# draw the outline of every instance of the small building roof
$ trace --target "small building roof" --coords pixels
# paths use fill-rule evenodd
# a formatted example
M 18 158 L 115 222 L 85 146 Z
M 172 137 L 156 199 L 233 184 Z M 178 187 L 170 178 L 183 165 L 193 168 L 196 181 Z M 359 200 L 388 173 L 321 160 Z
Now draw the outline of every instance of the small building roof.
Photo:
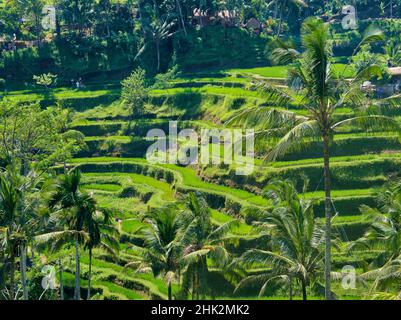
M 390 75 L 395 76 L 401 76 L 401 67 L 390 67 L 389 69 L 388 67 L 389 73 Z

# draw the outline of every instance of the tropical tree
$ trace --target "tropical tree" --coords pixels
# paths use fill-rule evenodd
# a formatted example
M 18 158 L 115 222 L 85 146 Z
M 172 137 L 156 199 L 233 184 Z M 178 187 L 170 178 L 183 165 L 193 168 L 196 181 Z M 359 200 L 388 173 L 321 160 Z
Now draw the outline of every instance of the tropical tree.
M 25 239 L 19 227 L 16 222 L 18 217 L 18 212 L 22 199 L 21 191 L 8 179 L 2 174 L 0 177 L 0 239 L 2 252 L 4 252 L 8 261 L 10 273 L 10 282 L 9 295 L 10 299 L 16 299 L 16 295 L 15 288 L 16 290 L 15 276 L 16 262 L 15 262 L 18 252 L 19 247 L 21 246 Z
M 0 240 L 1 246 L 8 257 L 10 269 L 10 283 L 9 298 L 16 299 L 17 296 L 15 290 L 16 286 L 15 281 L 15 261 L 18 254 L 20 258 L 20 269 L 23 299 L 28 301 L 27 270 L 27 264 L 26 262 L 28 245 L 31 243 L 36 231 L 40 218 L 38 210 L 40 200 L 36 199 L 34 194 L 41 190 L 35 187 L 39 179 L 31 177 L 31 174 L 26 177 L 19 174 L 20 168 L 11 163 L 4 172 L 0 172 Z
M 96 203 L 93 199 L 87 202 L 92 204 L 88 209 L 89 212 L 85 227 L 88 233 L 89 239 L 85 245 L 89 252 L 89 262 L 88 281 L 87 300 L 91 299 L 91 281 L 93 248 L 98 247 L 106 251 L 110 256 L 115 258 L 119 249 L 119 232 L 114 223 L 112 218 L 114 213 L 110 210 L 97 208 Z
M 399 131 L 399 125 L 394 119 L 385 115 L 382 106 L 392 107 L 395 99 L 385 99 L 381 105 L 377 104 L 373 108 L 371 102 L 361 90 L 362 82 L 374 75 L 380 75 L 380 66 L 371 65 L 362 70 L 351 80 L 342 79 L 342 75 L 337 75 L 331 63 L 332 51 L 328 24 L 319 19 L 309 18 L 303 23 L 301 33 L 302 53 L 279 41 L 279 46 L 273 52 L 273 60 L 279 63 L 292 63 L 289 73 L 289 81 L 291 85 L 300 89 L 301 99 L 292 96 L 288 92 L 275 87 L 264 81 L 258 81 L 253 87 L 267 94 L 271 103 L 282 108 L 287 108 L 292 103 L 297 102 L 307 111 L 307 115 L 302 116 L 289 110 L 269 107 L 256 107 L 240 112 L 227 123 L 235 125 L 250 125 L 255 127 L 257 132 L 262 136 L 270 138 L 270 142 L 275 142 L 275 146 L 268 151 L 267 159 L 274 160 L 290 152 L 304 149 L 309 146 L 311 141 L 318 141 L 322 143 L 324 176 L 326 236 L 325 263 L 325 292 L 327 300 L 331 298 L 331 224 L 332 216 L 331 212 L 330 145 L 335 134 L 343 127 L 359 127 L 367 132 L 376 130 L 387 131 Z M 382 32 L 373 29 L 369 29 L 355 52 L 364 44 L 383 38 Z M 351 108 L 354 112 L 347 118 L 337 122 L 336 110 L 345 106 Z
M 0 152 L 2 158 L 7 157 L 16 161 L 20 161 L 22 174 L 26 176 L 33 168 L 44 171 L 59 161 L 63 161 L 75 153 L 84 146 L 83 138 L 82 134 L 72 130 L 68 130 L 67 126 L 71 119 L 66 119 L 66 113 L 58 108 L 50 108 L 43 110 L 39 104 L 32 104 L 20 106 L 10 103 L 0 102 L 0 125 L 2 129 L 0 132 Z
M 200 295 L 205 292 L 205 282 L 208 271 L 207 258 L 209 258 L 221 267 L 226 266 L 229 259 L 229 254 L 224 246 L 225 237 L 230 228 L 238 222 L 233 220 L 222 225 L 216 228 L 212 226 L 210 210 L 204 198 L 200 194 L 190 193 L 187 200 L 187 210 L 181 213 L 184 226 L 180 241 L 184 247 L 182 260 L 184 275 L 184 287 L 192 286 L 192 298 L 199 299 Z
M 277 29 L 277 33 L 279 36 L 282 30 L 282 26 L 284 17 L 284 13 L 290 10 L 292 5 L 298 7 L 296 8 L 302 7 L 306 8 L 308 6 L 306 2 L 302 0 L 270 0 L 267 5 L 267 9 L 272 9 L 273 11 L 273 18 L 275 19 L 279 18 L 279 24 Z
M 80 300 L 80 255 L 79 250 L 81 243 L 89 252 L 88 293 L 87 298 L 90 299 L 91 286 L 92 254 L 94 248 L 99 247 L 115 257 L 116 253 L 119 249 L 118 236 L 118 231 L 114 225 L 111 211 L 97 207 L 95 199 L 90 194 L 80 191 L 81 173 L 77 168 L 65 174 L 56 185 L 55 190 L 52 194 L 48 204 L 53 213 L 53 220 L 56 221 L 55 230 L 34 237 L 38 243 L 50 244 L 52 250 L 57 250 L 67 243 L 73 243 L 75 246 L 75 259 L 76 263 L 75 274 L 75 278 L 74 299 Z
M 133 267 L 140 272 L 145 272 L 150 269 L 155 276 L 162 276 L 166 279 L 168 288 L 168 299 L 172 301 L 172 284 L 174 280 L 179 280 L 180 266 L 180 260 L 182 257 L 182 246 L 180 242 L 180 231 L 182 227 L 179 214 L 176 207 L 169 206 L 159 209 L 155 209 L 145 213 L 141 219 L 149 226 L 141 230 L 144 240 L 144 249 L 141 260 L 128 263 L 126 267 Z
M 290 299 L 292 299 L 293 282 L 297 281 L 301 287 L 303 300 L 307 300 L 307 287 L 313 284 L 316 288 L 321 286 L 317 280 L 322 278 L 324 251 L 324 229 L 319 225 L 314 217 L 313 206 L 313 201 L 308 201 L 299 196 L 293 184 L 287 181 L 276 181 L 269 185 L 265 191 L 268 199 L 272 200 L 273 208 L 260 217 L 258 227 L 261 232 L 270 236 L 270 242 L 271 250 L 251 249 L 244 253 L 239 259 L 242 264 L 249 265 L 256 263 L 268 266 L 272 271 L 256 275 L 248 276 L 239 283 L 236 290 L 246 285 L 255 284 L 261 287 L 259 296 L 263 296 L 269 284 L 276 281 L 287 283 L 290 288 Z
M 355 250 L 376 250 L 381 253 L 372 261 L 370 267 L 374 269 L 382 266 L 401 255 L 401 182 L 390 183 L 385 190 L 377 194 L 377 198 L 378 208 L 372 208 L 368 206 L 362 205 L 361 210 L 366 216 L 370 216 L 373 222 L 363 236 L 350 244 L 347 249 L 351 252 Z
M 173 31 L 173 27 L 175 26 L 175 22 L 167 20 L 163 21 L 157 19 L 153 19 L 153 21 L 148 25 L 143 26 L 144 32 L 144 39 L 145 43 L 138 52 L 135 58 L 135 60 L 142 55 L 145 51 L 150 45 L 154 45 L 156 51 L 157 63 L 157 71 L 160 71 L 161 63 L 161 57 L 160 46 L 164 41 L 173 37 L 176 32 Z
M 127 106 L 130 112 L 130 119 L 143 115 L 145 111 L 145 105 L 148 100 L 149 96 L 149 91 L 146 86 L 145 77 L 145 72 L 146 71 L 139 67 L 131 73 L 132 74 L 121 82 L 122 87 L 122 91 L 121 98 L 125 106 Z
M 400 64 L 401 60 L 401 44 L 400 44 L 398 39 L 396 40 L 393 39 L 389 41 L 385 47 L 385 50 L 389 60 L 392 65 L 397 66 Z
M 49 207 L 55 212 L 54 219 L 56 219 L 59 229 L 54 231 L 37 236 L 36 239 L 39 243 L 51 243 L 52 250 L 56 250 L 66 243 L 74 243 L 75 247 L 75 259 L 76 263 L 75 278 L 74 299 L 80 300 L 80 257 L 79 250 L 80 244 L 90 240 L 89 235 L 84 228 L 92 223 L 92 216 L 94 204 L 93 198 L 79 190 L 81 178 L 81 174 L 79 170 L 75 169 L 68 173 L 58 182 L 52 195 L 49 201 Z
M 367 295 L 369 298 L 377 300 L 401 300 L 401 291 L 397 292 L 393 292 L 396 287 L 399 291 L 399 285 L 401 277 L 401 256 L 398 256 L 385 263 L 384 265 L 376 269 L 368 271 L 358 277 L 363 281 L 372 281 L 372 285 L 370 290 Z

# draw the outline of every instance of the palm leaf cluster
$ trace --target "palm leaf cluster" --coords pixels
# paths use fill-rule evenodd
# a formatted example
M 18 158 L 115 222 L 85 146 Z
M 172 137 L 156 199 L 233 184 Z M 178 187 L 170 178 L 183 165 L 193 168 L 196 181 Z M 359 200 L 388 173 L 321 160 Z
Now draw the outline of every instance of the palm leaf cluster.
M 192 297 L 197 299 L 210 293 L 207 286 L 209 268 L 208 260 L 212 261 L 216 266 L 223 267 L 229 262 L 229 254 L 224 245 L 227 234 L 235 223 L 231 221 L 218 227 L 212 226 L 210 210 L 204 198 L 200 194 L 190 193 L 180 207 L 168 207 L 148 212 L 143 215 L 143 221 L 149 226 L 140 231 L 144 240 L 144 246 L 141 250 L 141 258 L 136 261 L 130 262 L 127 266 L 135 269 L 139 272 L 152 271 L 155 276 L 161 275 L 167 280 L 168 288 L 168 297 L 172 300 L 172 282 L 182 283 L 182 290 L 184 295 L 192 294 Z
M 239 283 L 237 290 L 255 283 L 261 288 L 259 295 L 264 296 L 267 290 L 275 281 L 290 288 L 290 300 L 292 296 L 292 286 L 296 281 L 302 290 L 303 300 L 307 299 L 307 287 L 313 284 L 316 287 L 322 287 L 317 281 L 322 279 L 324 251 L 324 229 L 315 221 L 313 210 L 313 202 L 306 200 L 299 196 L 292 183 L 287 181 L 277 181 L 267 187 L 266 196 L 271 199 L 274 205 L 272 209 L 262 214 L 257 224 L 260 231 L 270 236 L 270 250 L 251 249 L 239 258 L 239 262 L 248 266 L 263 266 L 270 271 L 259 274 L 248 276 Z
M 289 92 L 271 85 L 266 81 L 258 81 L 253 85 L 254 89 L 263 92 L 269 103 L 238 113 L 227 124 L 236 126 L 241 125 L 254 127 L 263 142 L 262 147 L 267 145 L 266 156 L 267 160 L 275 160 L 292 152 L 307 149 L 311 141 L 319 141 L 322 145 L 322 153 L 324 160 L 323 171 L 325 198 L 325 235 L 326 239 L 325 258 L 325 284 L 326 298 L 331 299 L 331 228 L 332 212 L 330 165 L 330 148 L 335 134 L 346 128 L 360 128 L 366 132 L 384 131 L 400 133 L 400 127 L 396 120 L 388 115 L 388 111 L 398 107 L 399 97 L 390 97 L 382 102 L 372 101 L 362 90 L 363 81 L 379 76 L 381 70 L 379 66 L 373 65 L 366 66 L 352 79 L 347 79 L 335 73 L 332 65 L 333 55 L 328 24 L 319 19 L 309 18 L 304 21 L 301 32 L 301 46 L 300 51 L 280 40 L 277 41 L 277 47 L 272 54 L 272 59 L 277 63 L 291 63 L 288 80 L 293 89 L 298 90 L 298 96 L 292 96 Z M 356 54 L 364 45 L 377 41 L 383 40 L 384 36 L 380 30 L 369 28 L 366 32 L 362 40 L 355 50 Z M 337 110 L 345 106 L 353 111 L 348 118 L 338 121 Z M 307 115 L 300 115 L 289 109 L 293 104 L 307 111 Z

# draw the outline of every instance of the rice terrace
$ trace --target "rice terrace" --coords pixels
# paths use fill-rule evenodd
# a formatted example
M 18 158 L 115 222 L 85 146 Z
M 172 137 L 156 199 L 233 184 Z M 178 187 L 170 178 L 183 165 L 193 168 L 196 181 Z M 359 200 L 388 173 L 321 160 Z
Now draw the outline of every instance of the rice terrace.
M 318 1 L 314 0 L 0 0 L 0 300 L 381 300 L 401 300 L 401 0 Z M 160 315 L 169 308 L 158 302 L 155 313 Z M 176 316 L 184 314 L 184 309 L 171 307 Z

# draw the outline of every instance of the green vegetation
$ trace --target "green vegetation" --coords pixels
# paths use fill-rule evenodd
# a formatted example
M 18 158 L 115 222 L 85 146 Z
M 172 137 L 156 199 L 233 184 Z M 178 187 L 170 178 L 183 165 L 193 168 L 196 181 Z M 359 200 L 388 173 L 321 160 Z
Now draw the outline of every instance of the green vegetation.
M 344 30 L 341 25 L 341 2 L 267 1 L 206 1 L 200 9 L 206 17 L 196 17 L 194 1 L 28 0 L 0 2 L 0 300 L 91 299 L 95 300 L 182 299 L 261 299 L 265 300 L 300 299 L 400 299 L 400 181 L 401 156 L 399 96 L 396 81 L 387 68 L 400 63 L 400 0 L 390 2 L 356 0 L 360 20 L 356 30 Z M 172 164 L 148 162 L 146 152 L 155 140 L 146 136 L 152 128 L 168 132 L 171 121 L 177 121 L 178 130 L 191 129 L 256 128 L 254 170 L 248 175 L 237 175 L 238 164 Z M 58 11 L 56 28 L 50 31 L 41 24 L 43 4 L 55 5 Z M 54 266 L 57 274 L 54 290 L 42 291 L 42 267 Z M 351 291 L 342 287 L 343 266 L 355 266 L 357 288 Z M 213 159 L 223 161 L 224 144 L 209 143 L 220 151 Z M 252 17 L 261 22 L 261 30 L 244 26 Z M 221 10 L 235 10 L 237 16 L 223 17 Z M 375 86 L 367 91 L 367 80 Z M 186 140 L 179 138 L 178 143 L 182 147 Z

